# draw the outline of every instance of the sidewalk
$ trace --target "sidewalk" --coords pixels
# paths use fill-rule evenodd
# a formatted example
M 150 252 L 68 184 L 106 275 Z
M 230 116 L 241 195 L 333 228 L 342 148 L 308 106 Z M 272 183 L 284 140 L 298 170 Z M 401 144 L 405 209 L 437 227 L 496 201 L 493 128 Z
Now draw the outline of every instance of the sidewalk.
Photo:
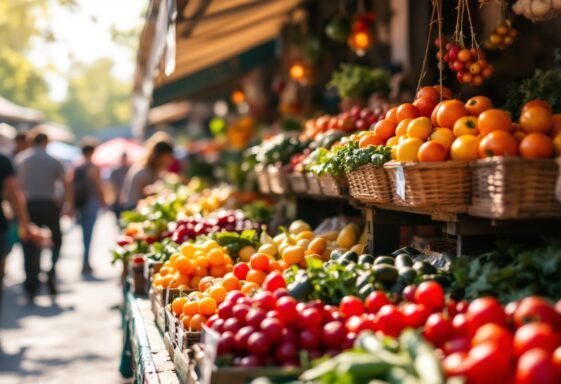
M 91 264 L 94 269 L 94 276 L 84 281 L 80 275 L 82 249 L 80 227 L 75 227 L 65 234 L 62 254 L 57 267 L 59 294 L 53 303 L 43 287 L 34 307 L 26 304 L 22 290 L 23 272 L 23 257 L 19 246 L 9 255 L 6 270 L 3 307 L 0 328 L 0 384 L 46 383 L 66 384 L 75 383 L 121 383 L 118 368 L 122 342 L 120 323 L 120 313 L 116 307 L 122 300 L 121 291 L 118 284 L 120 267 L 111 265 L 110 249 L 114 244 L 117 231 L 112 214 L 104 214 L 97 223 L 93 243 Z M 42 260 L 43 270 L 49 265 L 49 257 L 46 251 Z

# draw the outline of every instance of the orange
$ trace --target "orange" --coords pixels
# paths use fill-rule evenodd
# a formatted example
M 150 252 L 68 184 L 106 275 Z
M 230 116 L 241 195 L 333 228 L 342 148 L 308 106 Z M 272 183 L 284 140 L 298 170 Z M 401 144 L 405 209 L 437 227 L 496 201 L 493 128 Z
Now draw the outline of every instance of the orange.
M 371 145 L 375 146 L 384 145 L 385 139 L 382 139 L 378 137 L 374 134 L 370 134 L 361 138 L 359 142 L 359 148 L 363 148 L 367 147 Z M 392 124 L 394 123 L 389 123 Z
M 537 106 L 545 108 L 551 113 L 553 113 L 553 109 L 551 105 L 547 102 L 542 100 L 531 100 L 524 104 L 524 105 L 521 110 L 521 114 L 528 108 Z
M 418 91 L 416 96 L 417 98 L 426 97 L 430 98 L 436 101 L 440 101 L 440 94 L 438 89 L 431 86 L 427 86 L 423 87 Z
M 393 136 L 386 141 L 385 145 L 389 147 L 392 147 L 397 145 L 399 141 L 399 138 L 397 136 Z
M 465 135 L 459 137 L 455 139 L 451 147 L 450 151 L 450 155 L 452 160 L 461 161 L 469 161 L 478 159 L 479 155 L 479 143 L 480 139 L 478 137 L 470 135 Z
M 270 261 L 268 272 L 270 272 L 269 273 L 276 270 L 280 272 L 282 272 L 283 269 L 282 268 L 280 265 L 279 261 L 275 260 L 274 260 Z
M 257 253 L 250 257 L 250 266 L 251 268 L 256 270 L 267 271 L 269 266 L 269 257 L 267 254 L 261 253 Z
M 403 103 L 397 108 L 396 113 L 397 120 L 400 121 L 404 120 L 405 118 L 409 118 L 413 119 L 420 116 L 420 113 L 417 107 L 410 103 Z
M 396 136 L 401 136 L 407 133 L 408 124 L 413 120 L 409 118 L 407 118 L 399 122 L 399 123 L 396 128 L 395 133 Z
M 467 111 L 464 105 L 464 103 L 456 99 L 447 101 L 439 107 L 436 117 L 439 127 L 449 128 L 453 127 L 456 121 L 460 118 L 467 115 Z
M 171 308 L 175 315 L 178 316 L 183 313 L 183 307 L 186 302 L 187 302 L 187 298 L 185 297 L 177 297 L 172 301 Z
M 396 124 L 400 121 L 397 118 L 397 107 L 392 107 L 392 108 L 388 110 L 384 118 Z
M 561 133 L 559 133 L 554 137 L 553 142 L 555 153 L 557 156 L 561 156 Z
M 246 277 L 246 281 L 250 282 L 254 282 L 260 286 L 263 282 L 265 279 L 267 275 L 267 273 L 259 270 L 251 270 L 247 273 Z
M 198 285 L 198 289 L 200 292 L 204 292 L 205 291 L 212 286 L 214 279 L 212 276 L 204 276 L 206 277 L 202 277 Z
M 444 100 L 440 102 L 439 102 L 433 110 L 433 111 L 431 114 L 431 121 L 434 127 L 439 126 L 437 119 L 437 115 L 439 110 L 442 105 L 443 105 L 449 100 Z M 446 127 L 449 128 L 453 128 L 451 127 Z
M 287 269 L 288 268 L 288 264 L 283 260 L 279 260 L 278 262 L 280 267 L 283 271 Z
M 239 252 L 239 257 L 241 261 L 249 261 L 250 257 L 255 253 L 255 249 L 253 247 L 249 246 L 244 246 L 246 247 L 241 248 Z
M 198 266 L 195 271 L 195 275 L 201 277 L 208 276 L 208 269 L 203 267 Z
M 163 279 L 162 287 L 165 288 L 166 288 L 171 285 L 172 282 L 175 276 L 167 274 L 169 275 L 164 276 Z
M 518 152 L 518 144 L 515 138 L 509 133 L 505 131 L 493 131 L 486 136 L 480 141 L 479 148 L 479 156 L 482 158 L 497 156 L 516 156 Z
M 224 254 L 224 260 L 226 265 L 232 265 L 234 264 L 232 259 L 230 255 L 226 254 Z
M 432 124 L 430 120 L 426 117 L 419 117 L 412 120 L 409 124 L 407 130 L 407 136 L 410 138 L 416 138 L 424 141 L 427 139 L 432 131 Z
M 418 109 L 421 116 L 430 117 L 432 112 L 440 100 L 427 97 L 418 97 L 413 103 L 414 106 Z
M 246 282 L 241 288 L 241 292 L 246 295 L 248 295 L 252 293 L 254 291 L 259 289 L 260 287 L 259 285 L 253 282 Z
M 201 276 L 196 276 L 196 275 L 191 277 L 189 283 L 189 287 L 192 289 L 198 289 L 199 283 L 202 278 Z
M 224 287 L 220 285 L 215 285 L 217 286 L 212 286 L 209 290 L 209 295 L 218 303 L 219 303 L 223 302 L 228 292 L 225 287 Z
M 538 133 L 534 132 L 527 135 L 523 138 L 519 145 L 519 148 L 521 156 L 527 158 L 548 158 L 553 156 L 554 150 L 554 146 L 552 141 L 549 137 L 542 133 Z
M 523 131 L 517 131 L 519 130 L 515 131 L 514 131 L 512 135 L 517 142 L 519 144 L 526 135 Z
M 183 313 L 187 316 L 192 316 L 196 314 L 198 314 L 198 305 L 197 301 L 193 300 L 194 301 L 187 301 L 184 305 L 182 309 Z
M 194 274 L 197 266 L 196 261 L 192 259 L 190 259 L 184 256 L 182 256 L 177 259 L 176 264 L 178 271 L 183 275 L 189 276 L 190 275 Z
M 447 151 L 442 145 L 435 141 L 430 141 L 422 144 L 419 150 L 418 154 L 418 158 L 420 162 L 433 162 L 442 161 L 446 160 L 447 156 Z
M 228 270 L 227 267 L 227 265 L 220 265 L 218 266 L 212 266 L 209 271 L 210 275 L 210 276 L 215 277 L 215 278 L 224 276 L 225 272 L 226 274 Z
M 419 149 L 423 143 L 422 141 L 416 138 L 407 138 L 399 143 L 397 147 L 396 154 L 396 160 L 403 162 L 417 162 L 419 161 L 418 157 L 418 153 Z
M 282 259 L 289 265 L 299 264 L 303 259 L 304 261 L 305 253 L 305 249 L 301 247 L 297 246 L 287 246 L 282 253 Z
M 552 137 L 556 137 L 559 132 L 561 132 L 561 113 L 557 114 L 555 114 L 552 116 L 553 124 L 551 133 Z
M 153 280 L 152 284 L 156 287 L 161 287 L 163 284 L 163 277 L 157 274 L 156 274 L 153 279 Z
M 314 233 L 310 230 L 300 232 L 296 237 L 296 240 L 300 240 L 304 239 L 311 240 L 314 238 Z
M 199 314 L 195 314 L 190 320 L 189 327 L 191 331 L 199 331 L 202 329 L 202 325 L 207 323 L 206 322 L 206 318 Z
M 266 254 L 274 257 L 277 253 L 277 247 L 273 244 L 264 244 L 259 247 L 258 252 Z M 248 262 L 250 258 L 249 256 L 248 260 Z
M 175 275 L 174 281 L 177 286 L 186 285 L 188 285 L 189 281 L 189 277 L 188 276 L 179 274 L 180 275 Z
M 229 272 L 223 277 L 221 284 L 222 286 L 226 288 L 227 291 L 237 290 L 240 289 L 240 281 L 233 273 Z
M 476 96 L 469 99 L 465 104 L 466 109 L 469 115 L 478 117 L 482 112 L 493 108 L 493 104 L 490 98 L 483 96 Z
M 223 250 L 219 248 L 215 248 L 211 250 L 210 250 L 207 256 L 209 260 L 209 264 L 212 266 L 217 266 L 222 265 L 225 263 L 224 254 Z
M 183 256 L 184 256 L 188 258 L 193 257 L 194 253 L 195 253 L 196 249 L 194 245 L 190 243 L 185 243 L 185 244 L 181 246 L 180 250 Z
M 502 110 L 498 109 L 489 109 L 480 114 L 478 120 L 478 129 L 482 136 L 486 135 L 493 131 L 499 130 L 503 130 L 509 132 L 513 131 L 513 126 L 512 121 L 510 115 L 506 112 Z
M 319 237 L 311 241 L 308 247 L 308 250 L 311 250 L 318 254 L 322 254 L 324 250 L 325 250 L 327 245 L 327 241 L 323 238 Z
M 197 267 L 208 268 L 210 264 L 210 262 L 207 256 L 206 255 L 204 256 L 198 256 L 196 259 Z
M 185 330 L 189 330 L 190 324 L 191 316 L 184 315 L 181 319 L 181 324 Z
M 439 100 L 440 98 L 440 93 L 442 93 L 442 100 L 443 99 L 451 99 L 453 98 L 453 94 L 451 90 L 448 88 L 443 86 L 441 89 L 440 85 L 436 85 L 432 87 L 435 89 L 436 89 L 439 95 Z
M 161 276 L 165 276 L 171 273 L 172 273 L 171 269 L 167 267 L 163 266 L 164 267 L 160 268 L 159 273 Z
M 448 128 L 437 128 L 433 130 L 429 138 L 430 141 L 435 141 L 442 145 L 448 152 L 455 138 L 452 130 Z
M 374 132 L 375 136 L 384 141 L 391 137 L 395 135 L 396 128 L 396 124 L 389 120 L 384 119 L 377 122 L 374 127 Z M 360 140 L 362 141 L 364 138 Z
M 170 288 L 177 288 L 179 284 L 178 281 L 180 275 L 176 273 L 177 274 L 169 275 L 167 276 L 171 276 L 171 279 L 169 285 Z
M 520 125 L 523 131 L 527 133 L 535 132 L 548 133 L 551 129 L 553 125 L 553 117 L 551 112 L 547 109 L 543 107 L 537 106 L 532 106 L 525 109 L 522 113 L 520 117 Z
M 198 302 L 198 312 L 203 315 L 208 316 L 214 314 L 217 308 L 217 302 L 211 297 L 207 297 L 200 299 Z
M 453 132 L 456 137 L 466 135 L 470 135 L 477 136 L 479 133 L 478 127 L 477 129 L 478 118 L 473 116 L 464 116 L 457 120 L 453 127 Z
M 179 253 L 174 253 L 176 254 L 171 255 L 169 259 L 169 262 L 172 268 L 176 268 L 176 263 L 177 259 L 181 256 Z

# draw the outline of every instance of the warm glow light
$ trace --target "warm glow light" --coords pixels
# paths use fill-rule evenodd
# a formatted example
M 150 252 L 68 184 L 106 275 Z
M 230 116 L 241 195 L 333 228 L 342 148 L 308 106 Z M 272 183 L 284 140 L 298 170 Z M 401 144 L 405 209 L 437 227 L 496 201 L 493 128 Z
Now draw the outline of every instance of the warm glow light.
M 231 100 L 234 105 L 238 105 L 244 102 L 245 100 L 245 95 L 243 91 L 241 90 L 237 90 L 233 92 L 231 96 Z
M 289 72 L 291 78 L 295 80 L 300 80 L 304 77 L 305 73 L 305 69 L 303 65 L 300 63 L 295 63 L 291 65 Z
M 357 32 L 353 37 L 355 47 L 359 49 L 366 49 L 370 46 L 371 42 L 371 38 L 369 33 L 367 32 Z

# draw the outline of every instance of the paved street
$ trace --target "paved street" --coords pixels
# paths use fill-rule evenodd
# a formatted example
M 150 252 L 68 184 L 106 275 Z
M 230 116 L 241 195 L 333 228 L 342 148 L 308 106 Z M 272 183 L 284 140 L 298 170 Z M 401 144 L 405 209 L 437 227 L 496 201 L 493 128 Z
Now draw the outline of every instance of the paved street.
M 119 266 L 113 267 L 110 263 L 110 249 L 114 243 L 116 228 L 114 218 L 106 213 L 98 222 L 95 230 L 91 264 L 94 269 L 94 277 L 85 280 L 80 276 L 82 248 L 80 231 L 77 226 L 66 232 L 61 258 L 58 265 L 59 295 L 53 303 L 48 295 L 44 286 L 35 306 L 26 304 L 22 290 L 23 272 L 23 258 L 19 245 L 9 256 L 7 263 L 0 335 L 0 384 L 41 383 L 121 383 L 118 368 L 121 345 L 120 314 L 116 306 L 121 303 L 121 292 L 118 284 Z M 44 270 L 49 264 L 50 260 L 46 251 L 42 260 Z

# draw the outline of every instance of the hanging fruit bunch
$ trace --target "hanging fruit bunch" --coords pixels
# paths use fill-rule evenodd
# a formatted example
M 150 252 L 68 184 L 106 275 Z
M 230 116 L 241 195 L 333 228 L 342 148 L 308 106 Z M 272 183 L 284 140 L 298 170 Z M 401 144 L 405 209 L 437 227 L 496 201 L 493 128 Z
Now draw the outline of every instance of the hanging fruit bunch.
M 501 9 L 500 16 L 496 27 L 492 34 L 488 36 L 484 43 L 485 49 L 495 50 L 499 49 L 502 50 L 507 48 L 513 43 L 514 39 L 517 35 L 517 30 L 512 27 L 512 23 L 508 16 L 508 3 L 503 0 L 499 1 Z
M 480 48 L 477 42 L 470 13 L 468 0 L 458 0 L 456 28 L 451 40 L 451 42 L 441 38 L 436 40 L 435 44 L 439 50 L 436 57 L 440 60 L 441 55 L 444 53 L 443 60 L 448 63 L 448 67 L 456 73 L 457 80 L 462 84 L 466 84 L 474 86 L 479 86 L 493 74 L 493 66 L 485 60 L 485 54 Z M 464 24 L 464 20 L 467 20 L 470 38 L 469 44 L 465 44 Z M 441 50 L 443 42 L 445 50 Z
M 351 33 L 347 41 L 350 48 L 359 56 L 363 56 L 366 52 L 374 43 L 374 36 L 372 30 L 373 24 L 375 20 L 375 14 L 371 11 L 366 13 L 360 13 L 355 16 L 351 28 Z

